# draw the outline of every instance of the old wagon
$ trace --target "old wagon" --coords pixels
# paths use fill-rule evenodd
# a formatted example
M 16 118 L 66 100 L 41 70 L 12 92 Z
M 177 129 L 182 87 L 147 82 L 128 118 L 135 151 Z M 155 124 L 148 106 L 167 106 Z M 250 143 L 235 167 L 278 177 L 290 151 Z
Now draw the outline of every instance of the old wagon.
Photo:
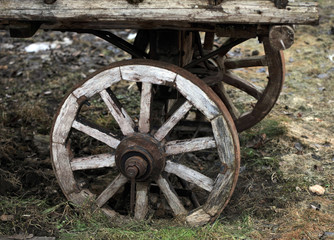
M 51 135 L 51 151 L 53 167 L 59 183 L 66 197 L 77 205 L 91 202 L 112 218 L 134 218 L 140 220 L 153 217 L 175 217 L 190 225 L 201 225 L 215 220 L 229 201 L 237 182 L 240 165 L 240 151 L 238 133 L 253 126 L 265 117 L 274 105 L 280 93 L 285 78 L 283 51 L 294 43 L 294 24 L 316 24 L 318 20 L 317 6 L 314 2 L 255 0 L 226 0 L 222 1 L 204 0 L 167 1 L 145 0 L 103 0 L 95 1 L 73 0 L 0 0 L 0 29 L 8 29 L 12 37 L 31 37 L 39 29 L 93 34 L 129 53 L 133 59 L 114 63 L 95 73 L 68 93 L 56 114 Z M 110 29 L 134 29 L 137 33 L 134 42 L 129 42 L 113 34 Z M 238 47 L 256 38 L 262 46 L 246 55 L 237 53 Z M 261 76 L 255 81 L 247 77 L 247 70 L 256 68 Z M 244 104 L 239 104 L 239 93 L 246 95 L 250 100 Z

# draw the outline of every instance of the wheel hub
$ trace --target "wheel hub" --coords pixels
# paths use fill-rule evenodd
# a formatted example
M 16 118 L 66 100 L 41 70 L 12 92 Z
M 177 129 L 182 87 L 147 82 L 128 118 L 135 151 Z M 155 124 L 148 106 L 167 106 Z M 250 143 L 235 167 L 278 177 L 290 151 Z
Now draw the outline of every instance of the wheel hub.
M 152 180 L 156 180 L 159 176 L 163 169 L 165 165 L 165 158 L 164 153 L 158 141 L 148 135 L 144 134 L 139 134 L 137 133 L 128 137 L 127 137 L 121 141 L 116 150 L 116 165 L 120 172 L 130 179 L 134 179 L 137 181 Z

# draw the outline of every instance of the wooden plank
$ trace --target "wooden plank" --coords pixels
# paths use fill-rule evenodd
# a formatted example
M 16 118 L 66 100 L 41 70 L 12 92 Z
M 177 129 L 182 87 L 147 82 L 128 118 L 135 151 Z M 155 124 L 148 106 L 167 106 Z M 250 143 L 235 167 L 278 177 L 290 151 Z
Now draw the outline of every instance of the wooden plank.
M 114 167 L 116 166 L 115 161 L 115 156 L 112 154 L 100 154 L 98 155 L 94 155 L 86 157 L 81 157 L 72 159 L 70 163 L 72 171 L 82 170 L 93 169 L 108 167 Z
M 196 185 L 209 192 L 213 191 L 212 190 L 214 181 L 210 178 L 188 167 L 181 164 L 175 163 L 168 160 L 165 167 L 164 171 L 174 174 L 188 182 L 194 183 Z
M 143 82 L 142 85 L 141 98 L 140 105 L 140 109 L 139 128 L 139 132 L 144 133 L 148 133 L 150 130 L 151 111 L 152 97 L 152 85 L 151 83 Z
M 97 25 L 102 22 L 118 22 L 123 24 L 137 22 L 138 26 L 142 23 L 157 22 L 161 21 L 166 22 L 170 21 L 200 23 L 241 23 L 245 24 L 270 23 L 282 23 L 297 24 L 314 23 L 318 21 L 318 15 L 317 8 L 315 3 L 301 3 L 297 2 L 291 3 L 284 9 L 277 9 L 272 1 L 256 1 L 244 0 L 240 1 L 232 0 L 225 1 L 217 6 L 210 6 L 207 1 L 199 0 L 187 0 L 183 1 L 175 0 L 162 1 L 150 0 L 146 0 L 138 4 L 130 4 L 124 0 L 115 0 L 111 1 L 107 0 L 92 1 L 78 0 L 58 0 L 53 4 L 44 4 L 43 1 L 17 0 L 0 0 L 0 19 L 32 20 L 37 21 L 59 21 L 70 26 L 72 22 L 78 23 L 93 22 Z
M 112 183 L 108 185 L 106 189 L 100 194 L 96 200 L 96 203 L 98 207 L 102 207 L 121 187 L 129 180 L 124 176 L 125 175 L 119 174 L 113 181 Z
M 103 131 L 102 131 L 92 124 L 90 124 L 87 122 L 83 123 L 76 120 L 75 120 L 72 125 L 72 127 L 100 141 L 104 143 L 112 148 L 116 149 L 120 142 L 121 141 L 113 137 L 107 133 Z
M 140 220 L 146 219 L 145 218 L 145 217 L 148 211 L 148 197 L 149 183 L 147 182 L 137 182 L 136 185 L 136 196 L 135 215 L 135 219 Z
M 200 138 L 188 139 L 184 140 L 180 140 L 170 141 L 165 144 L 165 151 L 167 156 L 170 155 L 174 155 L 189 152 L 197 151 L 207 149 L 214 148 L 216 147 L 216 143 L 213 137 L 202 137 Z
M 175 111 L 169 118 L 158 130 L 154 135 L 154 138 L 160 141 L 166 137 L 167 135 L 180 120 L 188 113 L 192 106 L 192 104 L 188 101 L 187 101 L 181 105 L 178 110 Z
M 101 91 L 100 94 L 101 97 L 107 106 L 112 115 L 120 127 L 120 128 L 122 132 L 125 136 L 130 134 L 134 132 L 134 125 L 135 125 L 131 118 L 127 113 L 125 109 L 122 107 L 120 103 L 116 97 L 109 88 Z
M 163 193 L 169 205 L 172 209 L 174 213 L 176 216 L 183 215 L 187 214 L 187 211 L 183 206 L 181 202 L 173 188 L 169 183 L 167 179 L 160 175 L 157 181 L 156 182 Z

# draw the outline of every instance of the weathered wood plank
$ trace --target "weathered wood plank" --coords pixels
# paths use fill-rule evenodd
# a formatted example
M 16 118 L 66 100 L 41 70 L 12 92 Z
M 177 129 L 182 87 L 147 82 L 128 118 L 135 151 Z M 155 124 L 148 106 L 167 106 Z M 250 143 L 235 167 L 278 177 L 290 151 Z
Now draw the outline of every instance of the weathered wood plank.
M 63 104 L 54 124 L 52 135 L 52 142 L 55 143 L 65 143 L 69 134 L 73 122 L 77 114 L 79 108 L 79 104 L 77 103 L 77 99 L 74 95 L 70 94 L 67 98 Z
M 108 185 L 106 189 L 100 194 L 96 200 L 96 203 L 98 207 L 102 207 L 115 193 L 129 180 L 124 176 L 125 175 L 119 174 L 113 181 L 112 183 Z
M 137 65 L 132 65 L 122 66 L 120 67 L 121 71 L 122 78 L 123 80 L 132 81 L 145 82 L 153 84 L 161 85 L 165 85 L 167 83 L 173 83 L 175 79 L 176 75 L 176 73 L 168 70 L 153 66 L 139 64 Z
M 221 115 L 211 122 L 216 141 L 217 141 L 217 148 L 220 159 L 222 164 L 221 169 L 221 173 L 219 173 L 215 181 L 214 186 L 206 202 L 203 206 L 204 211 L 212 216 L 216 215 L 219 210 L 223 208 L 224 205 L 226 205 L 231 195 L 236 184 L 239 168 L 238 156 L 236 156 L 236 149 L 238 149 L 238 144 L 240 143 L 234 141 L 226 121 Z
M 153 84 L 144 82 L 143 84 L 142 82 L 142 88 L 140 105 L 140 109 L 139 128 L 139 132 L 144 133 L 148 133 L 150 130 L 151 109 L 152 99 L 153 101 L 152 94 L 152 85 Z
M 174 155 L 189 152 L 197 151 L 207 149 L 214 148 L 216 147 L 216 143 L 213 137 L 203 137 L 199 138 L 190 139 L 182 140 L 168 141 L 165 146 L 166 155 Z
M 112 154 L 100 154 L 98 155 L 94 155 L 86 157 L 81 157 L 72 159 L 70 163 L 72 171 L 82 170 L 93 169 L 108 167 L 112 167 L 116 166 L 115 161 L 115 156 Z
M 147 182 L 137 182 L 136 185 L 136 196 L 135 215 L 135 219 L 140 220 L 146 219 L 145 218 L 145 217 L 148 211 L 148 197 L 149 183 Z
M 159 176 L 159 178 L 156 182 L 163 193 L 169 205 L 172 209 L 174 213 L 177 217 L 179 215 L 183 215 L 187 214 L 187 210 L 185 209 L 177 195 L 174 190 L 170 185 L 169 183 L 163 176 Z
M 201 208 L 193 212 L 186 217 L 186 222 L 191 226 L 201 226 L 208 223 L 211 218 L 211 216 L 209 214 L 205 213 L 203 209 Z
M 108 69 L 97 74 L 84 83 L 84 84 L 73 91 L 73 95 L 79 99 L 79 98 L 85 96 L 83 97 L 89 98 L 99 92 L 109 87 L 113 84 L 116 83 L 121 80 L 119 68 L 117 67 L 118 68 L 114 68 Z
M 176 83 L 176 87 L 185 98 L 191 103 L 199 110 L 210 120 L 219 115 L 220 113 L 219 109 L 218 108 L 214 102 L 205 94 L 204 93 L 200 87 L 194 84 L 194 83 L 180 75 L 179 74 L 176 78 L 175 83 Z
M 0 19 L 32 20 L 37 21 L 61 21 L 63 25 L 69 24 L 74 22 L 78 23 L 93 22 L 97 25 L 102 22 L 118 22 L 123 25 L 136 23 L 143 26 L 141 23 L 174 21 L 178 22 L 207 23 L 215 24 L 222 23 L 241 23 L 245 24 L 262 23 L 287 23 L 291 24 L 314 23 L 318 21 L 318 15 L 317 8 L 315 3 L 301 3 L 297 2 L 291 3 L 284 9 L 277 9 L 272 1 L 255 1 L 245 0 L 241 1 L 231 0 L 227 0 L 216 6 L 209 5 L 207 1 L 199 0 L 187 0 L 183 1 L 175 0 L 162 1 L 148 0 L 138 4 L 130 4 L 124 0 L 115 0 L 111 1 L 107 0 L 92 1 L 78 0 L 58 0 L 53 4 L 45 4 L 41 1 L 17 0 L 2 0 L 0 3 Z
M 76 120 L 75 120 L 72 125 L 72 127 L 100 141 L 104 143 L 112 148 L 116 149 L 120 142 L 121 141 L 117 139 L 108 134 L 100 129 L 85 121 L 85 123 L 80 122 Z
M 134 132 L 134 125 L 135 125 L 131 118 L 127 113 L 126 111 L 121 105 L 116 97 L 111 91 L 111 90 L 107 89 L 100 92 L 100 95 L 103 100 L 107 106 L 112 115 L 120 127 L 120 128 L 122 132 L 125 136 L 130 134 Z
M 76 199 L 71 197 L 71 193 L 77 192 L 78 193 L 79 191 L 72 171 L 70 165 L 70 158 L 67 149 L 64 144 L 54 143 L 53 142 L 51 146 L 52 148 L 52 153 L 53 165 L 57 179 L 63 191 L 68 199 L 75 202 L 76 203 L 80 202 L 80 199 Z
M 154 138 L 160 141 L 166 137 L 167 135 L 173 128 L 188 112 L 191 109 L 192 105 L 189 101 L 187 101 L 181 105 L 181 107 L 173 113 L 170 117 L 158 130 L 154 135 Z
M 166 165 L 164 171 L 174 174 L 181 178 L 198 186 L 204 189 L 209 192 L 213 191 L 212 190 L 214 181 L 210 178 L 188 167 L 181 164 L 175 163 L 167 160 Z

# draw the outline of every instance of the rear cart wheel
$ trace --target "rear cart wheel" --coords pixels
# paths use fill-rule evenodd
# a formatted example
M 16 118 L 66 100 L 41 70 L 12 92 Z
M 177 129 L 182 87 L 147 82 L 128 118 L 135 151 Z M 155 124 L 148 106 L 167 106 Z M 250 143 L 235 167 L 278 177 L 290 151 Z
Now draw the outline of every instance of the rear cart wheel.
M 271 45 L 268 37 L 260 37 L 263 47 L 257 47 L 257 49 L 251 49 L 255 44 L 248 46 L 249 41 L 246 39 L 229 39 L 218 48 L 217 54 L 212 54 L 211 58 L 206 61 L 208 62 L 203 62 L 189 70 L 196 74 L 212 87 L 212 88 L 222 100 L 228 109 L 232 117 L 239 132 L 243 131 L 253 126 L 264 118 L 270 111 L 276 102 L 283 86 L 285 70 L 283 51 L 275 50 Z M 204 59 L 202 55 L 199 59 Z M 185 68 L 189 68 L 190 65 Z
M 131 60 L 113 64 L 108 68 L 98 72 L 76 88 L 67 96 L 61 106 L 53 124 L 51 149 L 53 165 L 59 183 L 67 199 L 77 204 L 85 203 L 88 198 L 93 198 L 95 205 L 112 218 L 116 217 L 133 218 L 140 220 L 151 218 L 164 218 L 175 217 L 190 225 L 202 225 L 216 219 L 231 197 L 237 181 L 240 163 L 240 154 L 237 132 L 230 114 L 216 94 L 198 78 L 181 68 L 168 64 L 147 60 Z M 177 92 L 178 98 L 175 102 L 175 106 L 168 109 L 165 116 L 158 116 L 154 110 L 155 91 L 159 85 L 167 86 Z M 203 131 L 192 117 L 197 110 L 201 112 L 210 124 L 210 129 Z M 192 122 L 198 130 L 190 135 L 182 132 L 182 122 Z

